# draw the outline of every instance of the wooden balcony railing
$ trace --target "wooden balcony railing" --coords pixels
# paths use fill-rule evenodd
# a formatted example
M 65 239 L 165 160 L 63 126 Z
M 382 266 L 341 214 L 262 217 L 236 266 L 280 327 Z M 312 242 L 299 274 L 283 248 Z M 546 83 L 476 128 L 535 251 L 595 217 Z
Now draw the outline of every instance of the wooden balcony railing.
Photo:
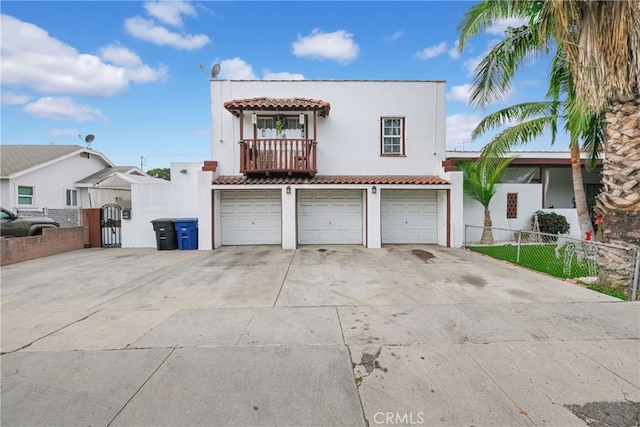
M 289 175 L 296 174 L 307 174 L 313 177 L 317 171 L 316 156 L 316 142 L 308 139 L 246 139 L 240 142 L 240 172 L 246 175 L 251 174 L 263 174 L 268 175 L 285 173 Z

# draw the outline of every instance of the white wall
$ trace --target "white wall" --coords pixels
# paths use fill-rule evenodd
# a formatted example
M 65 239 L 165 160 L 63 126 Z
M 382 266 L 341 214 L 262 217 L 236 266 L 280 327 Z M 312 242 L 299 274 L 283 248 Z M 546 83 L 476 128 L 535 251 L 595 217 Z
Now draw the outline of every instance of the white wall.
M 122 247 L 156 247 L 156 238 L 151 221 L 160 218 L 199 218 L 198 186 L 200 171 L 203 163 L 191 163 L 179 162 L 171 164 L 171 181 L 166 183 L 146 184 L 132 184 L 131 189 L 132 203 L 131 220 L 122 220 Z M 188 173 L 180 173 L 184 168 Z
M 102 158 L 96 155 L 90 154 L 88 159 L 77 154 L 39 169 L 21 175 L 13 179 L 8 189 L 8 201 L 3 197 L 3 207 L 13 210 L 19 209 L 37 208 L 64 209 L 66 202 L 66 189 L 73 189 L 78 190 L 78 208 L 89 208 L 88 193 L 85 189 L 76 189 L 74 183 L 109 166 Z M 17 205 L 17 192 L 18 186 L 30 186 L 34 187 L 35 198 L 32 206 Z
M 509 230 L 531 229 L 531 217 L 534 212 L 541 209 L 542 203 L 542 188 L 541 184 L 498 184 L 496 193 L 492 199 L 489 206 L 493 227 Z M 484 216 L 484 208 L 480 203 L 472 199 L 465 194 L 464 197 L 464 219 L 465 225 L 483 226 Z M 507 193 L 518 193 L 518 205 L 517 218 L 513 219 L 506 218 Z M 466 228 L 466 237 L 467 241 L 475 242 L 480 240 L 482 229 L 476 228 Z M 512 239 L 512 233 L 494 230 L 493 233 L 494 240 L 499 241 Z
M 369 175 L 374 174 L 391 175 L 438 174 L 445 155 L 445 81 L 224 81 L 212 80 L 211 84 L 212 158 L 218 161 L 221 175 L 239 174 L 239 157 L 240 121 L 223 107 L 223 103 L 235 99 L 262 97 L 285 98 L 302 97 L 330 102 L 330 114 L 326 118 L 318 117 L 317 146 L 317 158 L 318 175 Z M 380 157 L 380 117 L 405 117 L 405 131 L 406 157 Z M 246 111 L 244 134 L 245 138 L 252 138 L 251 111 Z M 313 135 L 311 119 L 308 131 L 309 135 Z

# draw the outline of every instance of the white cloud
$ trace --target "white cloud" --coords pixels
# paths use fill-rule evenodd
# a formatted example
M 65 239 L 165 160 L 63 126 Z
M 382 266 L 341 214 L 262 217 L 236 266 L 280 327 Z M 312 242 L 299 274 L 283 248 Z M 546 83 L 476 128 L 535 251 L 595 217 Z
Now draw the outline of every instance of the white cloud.
M 507 18 L 499 20 L 492 25 L 491 27 L 487 28 L 486 32 L 490 34 L 500 35 L 504 35 L 505 31 L 510 27 L 519 27 L 526 24 L 527 20 L 523 18 L 511 17 L 512 18 Z
M 257 78 L 253 71 L 252 66 L 245 61 L 237 57 L 235 58 L 221 61 L 220 66 L 220 73 L 219 77 L 222 79 L 235 80 L 256 80 Z
M 105 55 L 103 59 L 95 55 L 79 53 L 76 49 L 52 37 L 44 30 L 34 25 L 7 15 L 1 15 L 2 39 L 0 69 L 3 85 L 27 87 L 41 92 L 93 96 L 111 96 L 125 90 L 130 82 L 147 82 L 159 80 L 166 76 L 166 71 L 162 68 L 155 70 L 145 64 L 134 54 L 123 48 L 104 47 Z
M 441 42 L 440 44 L 428 47 L 420 51 L 416 52 L 416 56 L 421 59 L 430 59 L 438 56 L 442 54 L 447 51 L 447 46 L 446 42 Z
M 452 86 L 450 91 L 447 93 L 446 98 L 449 101 L 458 101 L 468 103 L 470 97 L 472 86 L 471 84 L 463 84 L 465 85 Z
M 26 104 L 29 100 L 29 96 L 12 92 L 6 91 L 2 91 L 0 96 L 1 98 L 2 104 L 9 105 L 21 105 Z
M 471 134 L 482 118 L 476 114 L 454 114 L 446 118 L 446 144 L 448 149 L 456 149 L 460 150 L 469 148 L 471 144 Z
M 307 36 L 298 36 L 298 40 L 292 43 L 293 49 L 293 54 L 298 57 L 306 57 L 314 59 L 325 59 L 334 60 L 343 63 L 347 63 L 357 58 L 359 51 L 359 47 L 353 40 L 353 34 L 341 30 L 330 33 L 323 33 L 317 28 L 312 30 L 311 34 Z
M 28 104 L 24 107 L 24 111 L 38 117 L 55 120 L 67 120 L 81 122 L 92 121 L 104 119 L 102 112 L 98 109 L 85 105 L 76 104 L 70 97 L 44 97 L 36 101 Z
M 57 129 L 52 129 L 49 131 L 49 135 L 54 136 L 72 136 L 81 135 L 81 133 L 83 133 L 76 129 L 63 129 L 55 128 Z
M 183 26 L 182 15 L 197 17 L 197 12 L 191 3 L 183 1 L 156 1 L 154 2 L 147 2 L 143 5 L 148 14 L 165 23 L 174 26 L 179 27 Z
M 100 58 L 106 61 L 125 68 L 125 75 L 127 79 L 135 82 L 142 83 L 157 81 L 166 79 L 168 72 L 166 66 L 161 66 L 156 70 L 144 64 L 138 55 L 126 48 L 118 45 L 111 45 L 100 49 Z
M 458 49 L 459 47 L 459 40 L 456 40 L 453 48 L 449 49 L 448 53 L 451 58 L 455 59 L 459 58 L 461 54 L 460 53 Z
M 263 75 L 263 80 L 304 80 L 304 74 L 285 72 L 265 72 L 264 77 Z
M 385 41 L 388 42 L 392 42 L 396 41 L 404 36 L 407 33 L 403 30 L 398 30 L 400 31 L 397 31 L 391 35 L 387 37 L 385 37 Z
M 203 34 L 196 35 L 186 34 L 179 34 L 168 30 L 164 27 L 157 25 L 151 20 L 146 19 L 139 17 L 133 17 L 125 20 L 125 30 L 134 37 L 160 45 L 165 45 L 179 49 L 190 50 L 198 49 L 208 44 L 210 41 L 209 37 Z

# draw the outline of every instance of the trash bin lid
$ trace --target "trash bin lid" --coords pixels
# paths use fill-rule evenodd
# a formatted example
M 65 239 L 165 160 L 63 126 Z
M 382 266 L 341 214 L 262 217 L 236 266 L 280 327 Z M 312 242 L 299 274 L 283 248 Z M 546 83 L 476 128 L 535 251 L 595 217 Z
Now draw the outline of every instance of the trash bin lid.
M 178 223 L 189 223 L 198 222 L 198 218 L 177 218 L 173 220 L 173 222 Z
M 159 222 L 157 223 L 166 222 L 174 222 L 175 218 L 158 218 L 150 221 L 153 223 Z

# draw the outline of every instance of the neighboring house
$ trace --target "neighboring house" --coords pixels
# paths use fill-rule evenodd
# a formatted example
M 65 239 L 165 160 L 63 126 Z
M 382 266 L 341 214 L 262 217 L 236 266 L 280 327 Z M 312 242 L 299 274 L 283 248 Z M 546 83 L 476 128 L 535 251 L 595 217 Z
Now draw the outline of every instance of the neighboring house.
M 93 174 L 77 182 L 76 185 L 79 188 L 87 188 L 89 193 L 89 198 L 91 207 L 100 207 L 109 204 L 114 204 L 118 205 L 122 208 L 131 208 L 131 188 L 132 184 L 166 183 L 166 181 L 149 176 L 136 167 L 132 166 L 117 166 L 115 167 L 107 168 Z
M 537 210 L 551 211 L 565 216 L 571 225 L 570 233 L 574 235 L 580 234 L 575 207 L 570 155 L 568 151 L 546 152 L 522 151 L 510 153 L 516 159 L 511 162 L 502 184 L 497 185 L 498 189 L 489 206 L 491 213 L 493 227 L 511 230 L 530 229 L 532 216 Z M 593 219 L 593 208 L 601 187 L 601 161 L 592 172 L 583 167 L 587 156 L 583 154 L 582 163 L 582 176 L 589 209 Z M 464 224 L 481 226 L 483 221 L 483 207 L 477 202 L 465 195 L 464 200 Z M 479 158 L 480 152 L 448 151 L 444 170 L 455 170 L 455 161 L 463 158 L 473 160 Z M 497 240 L 508 240 L 507 234 L 493 233 Z M 478 240 L 481 232 L 477 230 L 472 235 L 477 234 Z
M 134 203 L 131 221 L 123 221 L 124 235 L 133 236 L 128 230 L 144 230 L 137 240 L 123 240 L 123 246 L 150 246 L 153 242 L 152 217 L 198 217 L 199 249 L 210 249 L 225 245 L 279 245 L 286 250 L 310 244 L 357 244 L 376 249 L 385 244 L 419 243 L 459 247 L 462 243 L 462 173 L 445 173 L 442 165 L 445 158 L 445 81 L 233 81 L 211 80 L 212 157 L 199 172 L 184 166 L 172 166 L 172 186 L 181 184 L 173 179 L 179 167 L 187 172 L 181 177 L 184 191 L 173 191 L 183 197 L 190 190 L 193 196 L 179 203 L 167 198 L 170 191 L 133 185 Z
M 123 178 L 136 177 L 132 179 L 152 179 L 135 167 L 117 167 L 102 154 L 91 149 L 75 145 L 0 145 L 1 206 L 23 215 L 44 215 L 55 219 L 63 226 L 79 225 L 79 208 L 100 208 L 103 202 L 116 202 L 115 196 L 120 198 L 117 203 L 130 204 L 129 192 L 117 194 L 112 198 L 105 197 L 100 191 L 111 191 L 91 188 L 101 184 L 104 180 L 116 176 Z

